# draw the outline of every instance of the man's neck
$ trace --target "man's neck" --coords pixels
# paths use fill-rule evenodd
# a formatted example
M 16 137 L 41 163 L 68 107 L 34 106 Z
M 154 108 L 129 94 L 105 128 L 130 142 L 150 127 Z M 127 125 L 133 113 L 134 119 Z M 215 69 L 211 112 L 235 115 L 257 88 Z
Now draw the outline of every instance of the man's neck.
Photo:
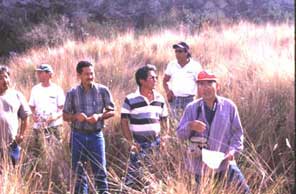
M 187 58 L 184 58 L 186 59 L 182 59 L 178 60 L 178 62 L 182 67 L 186 65 L 188 62 L 189 64 L 189 60 L 191 59 Z
M 92 84 L 81 84 L 83 88 L 86 92 L 89 91 L 90 87 L 91 89 Z
M 51 83 L 50 81 L 44 81 L 46 82 L 41 82 L 41 85 L 44 87 L 48 87 L 52 84 Z
M 216 101 L 216 98 L 208 100 L 204 100 L 207 106 L 211 109 L 213 109 L 214 105 Z
M 150 101 L 154 99 L 154 95 L 153 90 L 148 89 L 144 88 L 140 88 L 140 94 L 144 96 L 150 100 L 148 101 Z
M 0 90 L 0 96 L 3 96 L 6 92 L 8 89 L 4 90 Z

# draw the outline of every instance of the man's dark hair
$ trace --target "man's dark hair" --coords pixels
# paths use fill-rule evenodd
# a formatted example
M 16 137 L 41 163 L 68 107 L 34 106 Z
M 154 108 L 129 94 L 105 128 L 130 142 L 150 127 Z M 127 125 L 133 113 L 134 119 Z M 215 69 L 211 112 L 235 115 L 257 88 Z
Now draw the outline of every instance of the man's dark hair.
M 10 71 L 8 67 L 3 65 L 0 65 L 0 74 L 5 73 L 7 73 L 10 77 Z
M 76 72 L 80 74 L 82 73 L 82 68 L 86 67 L 90 67 L 94 65 L 87 61 L 81 61 L 77 64 L 76 68 Z
M 190 52 L 187 50 L 187 58 L 191 58 L 192 57 Z
M 136 82 L 139 87 L 141 87 L 140 80 L 146 80 L 148 76 L 148 72 L 151 71 L 155 71 L 157 70 L 155 66 L 150 64 L 148 64 L 138 69 L 135 74 Z
M 183 42 L 179 42 L 179 43 L 173 45 L 174 50 L 175 49 L 179 48 L 183 50 L 183 51 L 187 53 L 187 58 L 191 58 L 192 57 L 190 52 L 189 51 L 189 47 L 187 43 Z
M 192 56 L 188 49 L 184 48 L 184 50 L 183 48 L 184 52 L 188 53 L 187 54 L 187 58 L 191 58 Z

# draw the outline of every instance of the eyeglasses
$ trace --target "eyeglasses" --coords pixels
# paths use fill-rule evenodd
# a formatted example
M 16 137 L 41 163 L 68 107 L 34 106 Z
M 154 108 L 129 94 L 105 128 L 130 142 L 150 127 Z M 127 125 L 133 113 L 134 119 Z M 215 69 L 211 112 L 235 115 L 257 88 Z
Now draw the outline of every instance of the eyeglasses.
M 179 53 L 186 52 L 185 50 L 177 49 L 175 49 L 175 53 Z
M 158 76 L 150 76 L 146 79 L 149 79 L 158 80 Z
M 212 80 L 206 80 L 208 81 L 204 80 L 206 81 L 201 81 L 197 82 L 197 86 L 201 88 L 202 87 L 211 87 L 217 82 Z

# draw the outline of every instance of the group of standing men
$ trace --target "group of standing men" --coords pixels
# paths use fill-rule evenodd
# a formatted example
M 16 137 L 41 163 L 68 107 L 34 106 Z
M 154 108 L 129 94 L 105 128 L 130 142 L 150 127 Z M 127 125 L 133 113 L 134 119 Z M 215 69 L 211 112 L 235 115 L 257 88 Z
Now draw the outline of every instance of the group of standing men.
M 9 88 L 9 69 L 4 66 L 0 66 L 0 132 L 1 142 L 0 149 L 3 156 L 6 149 L 15 163 L 19 157 L 19 144 L 23 138 L 24 132 L 27 127 L 29 114 L 33 113 L 34 129 L 38 135 L 38 129 L 46 124 L 46 133 L 53 134 L 60 140 L 59 127 L 62 123 L 62 117 L 66 121 L 71 123 L 71 136 L 70 143 L 72 158 L 72 167 L 76 175 L 75 193 L 88 193 L 88 187 L 85 163 L 89 160 L 94 175 L 95 183 L 95 188 L 98 193 L 107 193 L 108 189 L 104 135 L 103 137 L 104 120 L 114 116 L 115 107 L 110 90 L 105 86 L 95 82 L 94 65 L 87 61 L 80 61 L 76 67 L 76 72 L 81 83 L 69 90 L 65 98 L 61 88 L 50 81 L 53 71 L 51 65 L 43 64 L 36 68 L 37 74 L 40 84 L 33 86 L 28 106 L 23 95 L 13 89 Z M 241 188 L 243 193 L 250 193 L 249 189 L 241 172 L 235 164 L 234 156 L 243 149 L 243 131 L 236 106 L 232 101 L 217 95 L 218 88 L 217 77 L 209 71 L 203 71 L 201 65 L 191 58 L 189 46 L 183 41 L 173 45 L 174 52 L 177 59 L 169 63 L 165 71 L 163 83 L 167 99 L 170 104 L 171 115 L 174 120 L 180 121 L 176 130 L 176 134 L 180 139 L 196 144 L 196 149 L 192 155 L 189 169 L 195 174 L 197 184 L 199 184 L 202 176 L 208 169 L 202 161 L 201 150 L 205 148 L 225 153 L 225 159 L 215 172 L 218 180 L 225 176 L 229 182 L 235 182 Z M 139 169 L 142 164 L 140 160 L 146 160 L 148 155 L 155 150 L 159 150 L 161 143 L 160 131 L 169 129 L 168 117 L 169 113 L 164 97 L 155 90 L 158 78 L 155 65 L 146 65 L 136 70 L 135 77 L 138 88 L 134 93 L 128 94 L 124 100 L 121 110 L 121 126 L 123 134 L 130 146 L 130 158 L 125 183 L 128 187 L 136 184 L 141 175 Z M 21 118 L 20 130 L 18 130 L 18 117 Z M 199 95 L 200 99 L 194 100 L 195 95 Z

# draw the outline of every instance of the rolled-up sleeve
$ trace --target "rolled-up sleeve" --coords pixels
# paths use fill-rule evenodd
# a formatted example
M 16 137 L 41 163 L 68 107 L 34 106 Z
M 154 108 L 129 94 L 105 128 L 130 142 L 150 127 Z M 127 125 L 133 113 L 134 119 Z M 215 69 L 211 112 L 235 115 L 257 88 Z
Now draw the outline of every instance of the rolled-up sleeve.
M 131 108 L 128 98 L 125 98 L 124 102 L 121 108 L 121 118 L 128 118 L 129 120 L 130 116 Z
M 29 105 L 26 100 L 22 93 L 18 92 L 17 95 L 20 102 L 20 106 L 17 115 L 18 113 L 18 116 L 22 119 L 24 119 L 30 115 L 31 115 L 31 111 Z
M 73 113 L 72 104 L 72 96 L 71 91 L 68 91 L 66 95 L 65 101 L 64 103 L 63 112 L 66 113 Z
M 112 95 L 110 91 L 106 86 L 104 91 L 105 95 L 103 96 L 105 104 L 104 106 L 106 107 L 103 107 L 107 110 L 113 111 L 114 109 L 115 111 L 115 106 Z
M 185 140 L 189 139 L 191 133 L 191 129 L 188 128 L 188 124 L 189 122 L 194 120 L 196 113 L 193 111 L 195 106 L 193 105 L 195 104 L 191 104 L 186 107 L 186 108 L 176 130 L 177 135 L 181 140 Z

